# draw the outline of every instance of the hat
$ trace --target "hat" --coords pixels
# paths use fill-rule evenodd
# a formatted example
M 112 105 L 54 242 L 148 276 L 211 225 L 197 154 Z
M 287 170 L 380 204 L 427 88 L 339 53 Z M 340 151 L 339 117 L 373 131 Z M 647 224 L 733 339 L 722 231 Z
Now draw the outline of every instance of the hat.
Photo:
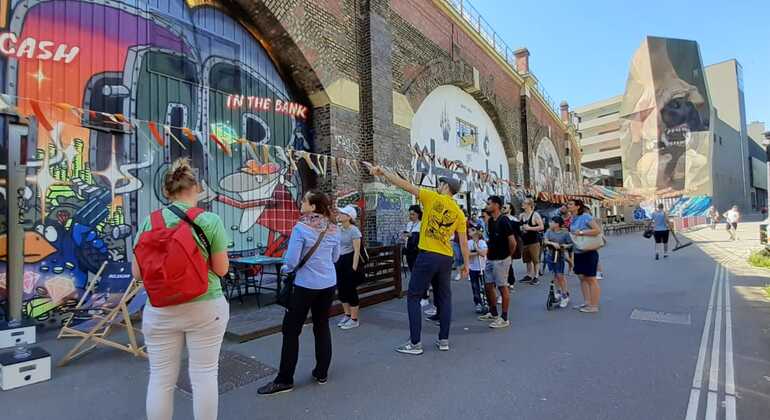
M 351 219 L 355 220 L 357 216 L 357 212 L 355 208 L 349 205 L 343 208 L 338 208 L 338 211 L 342 214 L 348 215 Z
M 461 187 L 461 181 L 457 179 L 448 177 L 441 177 L 440 176 L 439 181 L 440 182 L 446 183 L 449 187 L 453 195 L 457 194 L 460 191 Z

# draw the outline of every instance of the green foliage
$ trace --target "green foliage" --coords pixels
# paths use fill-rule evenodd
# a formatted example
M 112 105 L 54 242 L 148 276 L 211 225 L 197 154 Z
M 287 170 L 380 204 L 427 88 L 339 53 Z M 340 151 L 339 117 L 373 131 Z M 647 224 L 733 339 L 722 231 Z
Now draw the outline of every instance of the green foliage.
M 755 267 L 766 268 L 770 269 L 770 252 L 766 249 L 756 251 L 751 254 L 748 259 L 749 264 Z

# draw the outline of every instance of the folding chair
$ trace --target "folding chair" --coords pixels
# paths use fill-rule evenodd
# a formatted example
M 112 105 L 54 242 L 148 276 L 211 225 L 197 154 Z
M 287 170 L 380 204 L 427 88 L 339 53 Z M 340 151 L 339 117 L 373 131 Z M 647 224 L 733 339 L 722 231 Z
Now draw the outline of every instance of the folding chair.
M 112 282 L 103 279 L 91 295 L 90 299 L 94 304 L 89 306 L 85 304 L 81 310 L 87 310 L 91 314 L 91 318 L 76 325 L 65 325 L 60 333 L 59 338 L 65 337 L 81 338 L 78 342 L 62 359 L 58 365 L 61 367 L 67 364 L 73 359 L 82 355 L 101 344 L 131 353 L 135 356 L 147 357 L 143 346 L 138 345 L 136 335 L 137 330 L 133 325 L 131 316 L 140 312 L 147 300 L 147 295 L 141 283 L 131 278 L 123 292 L 116 293 L 108 287 L 119 287 L 122 279 Z M 113 327 L 122 327 L 126 329 L 128 337 L 128 343 L 121 343 L 108 337 L 112 331 Z M 108 292 L 99 292 L 107 288 Z M 115 300 L 114 296 L 119 296 Z

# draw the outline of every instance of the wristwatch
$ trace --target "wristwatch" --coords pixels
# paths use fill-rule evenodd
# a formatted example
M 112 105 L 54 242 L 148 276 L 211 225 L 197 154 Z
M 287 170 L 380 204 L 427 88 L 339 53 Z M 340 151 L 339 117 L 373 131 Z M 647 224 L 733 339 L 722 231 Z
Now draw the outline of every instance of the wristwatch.
M 579 230 L 578 232 L 578 236 L 583 236 L 583 230 Z

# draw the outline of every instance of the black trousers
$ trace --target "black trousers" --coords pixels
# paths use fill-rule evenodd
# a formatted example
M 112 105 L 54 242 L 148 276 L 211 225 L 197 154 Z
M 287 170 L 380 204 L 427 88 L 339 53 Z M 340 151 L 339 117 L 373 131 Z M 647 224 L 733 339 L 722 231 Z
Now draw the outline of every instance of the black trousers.
M 293 384 L 293 378 L 298 360 L 299 340 L 303 325 L 310 310 L 312 314 L 313 330 L 315 341 L 316 366 L 313 370 L 313 375 L 319 378 L 327 378 L 332 354 L 331 334 L 329 327 L 329 312 L 334 297 L 335 287 L 317 290 L 300 287 L 295 285 L 292 297 L 290 308 L 285 314 L 282 327 L 283 341 L 279 372 L 275 382 L 282 384 Z
M 352 266 L 354 257 L 354 253 L 349 253 L 340 256 L 338 261 L 335 265 L 337 279 L 338 295 L 340 302 L 348 304 L 354 307 L 359 306 L 359 298 L 357 288 L 361 281 L 363 267 L 358 267 L 358 271 L 353 271 Z

